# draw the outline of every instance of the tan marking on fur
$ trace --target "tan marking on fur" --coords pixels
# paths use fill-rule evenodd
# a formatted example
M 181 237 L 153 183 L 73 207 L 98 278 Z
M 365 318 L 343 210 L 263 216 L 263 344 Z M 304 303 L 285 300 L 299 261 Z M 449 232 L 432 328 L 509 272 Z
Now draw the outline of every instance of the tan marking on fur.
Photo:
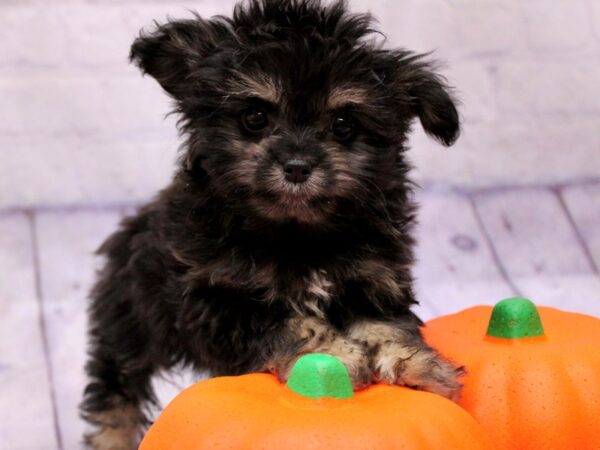
M 247 153 L 254 158 L 263 157 L 267 153 L 267 149 L 271 142 L 271 139 L 267 138 L 268 139 L 264 139 L 257 143 L 247 143 L 246 148 Z
M 315 316 L 321 319 L 325 320 L 325 314 L 321 307 L 321 303 L 317 300 L 308 300 L 303 302 L 303 305 L 306 311 L 312 312 Z M 295 307 L 297 306 L 294 302 L 294 307 L 297 313 L 302 313 L 305 311 L 300 311 Z
M 346 339 L 338 338 L 331 342 L 328 346 L 324 346 L 316 350 L 316 352 L 334 356 L 340 360 L 345 366 L 348 371 L 354 387 L 357 388 L 365 387 L 371 383 L 373 374 L 369 365 L 365 347 L 356 342 Z
M 308 339 L 305 345 L 306 348 L 316 348 L 319 340 L 331 340 L 335 338 L 335 332 L 326 322 L 321 319 L 303 316 L 296 316 L 288 320 L 288 327 L 301 339 Z
M 331 295 L 330 291 L 334 284 L 327 278 L 327 271 L 320 269 L 322 270 L 315 270 L 311 271 L 308 282 L 309 284 L 307 289 L 308 293 L 326 301 L 330 299 Z
M 88 420 L 97 427 L 96 431 L 91 433 L 86 436 L 86 442 L 89 447 L 94 450 L 136 450 L 143 434 L 142 425 L 142 419 L 138 410 L 134 407 L 130 405 L 123 405 L 106 412 L 97 414 L 89 417 Z
M 355 268 L 355 276 L 368 282 L 371 286 L 374 292 L 386 293 L 391 296 L 396 296 L 400 294 L 405 287 L 399 283 L 397 271 L 390 267 L 388 262 L 375 259 L 367 259 L 357 262 Z
M 362 321 L 353 325 L 348 332 L 349 337 L 366 343 L 369 348 L 380 347 L 374 358 L 374 367 L 379 376 L 380 380 L 384 382 L 394 383 L 396 379 L 395 369 L 399 361 L 409 357 L 415 350 L 407 345 L 410 340 L 409 335 L 402 330 L 387 323 L 381 322 Z
M 268 75 L 264 74 L 248 74 L 240 72 L 236 72 L 236 79 L 231 82 L 231 89 L 233 94 L 238 95 L 242 95 L 252 97 L 257 97 L 273 104 L 277 104 L 281 101 L 282 90 L 280 84 L 274 79 Z
M 367 103 L 368 99 L 368 94 L 366 90 L 358 87 L 350 86 L 337 86 L 330 92 L 327 104 L 327 109 L 335 109 L 352 104 L 358 104 Z
M 384 345 L 379 353 L 377 370 L 379 381 L 391 384 L 396 384 L 410 386 L 426 391 L 435 393 L 454 400 L 458 400 L 461 386 L 458 378 L 463 375 L 463 370 L 440 356 L 434 350 L 424 347 L 418 347 L 396 344 Z
M 408 368 L 413 367 L 425 368 L 426 358 L 430 359 L 432 355 L 426 356 L 427 352 L 423 352 L 408 345 L 403 345 L 400 343 L 393 343 L 389 344 L 383 344 L 377 356 L 375 363 L 375 369 L 378 374 L 379 381 L 393 384 L 419 385 L 419 380 L 413 377 L 407 377 L 406 370 L 400 371 L 398 367 L 404 365 Z
M 244 155 L 248 155 L 255 159 L 264 156 L 267 152 L 268 147 L 270 146 L 274 139 L 270 136 L 266 136 L 258 142 L 241 141 L 236 139 L 231 139 L 231 146 L 234 151 L 238 154 Z
M 287 370 L 289 371 L 294 362 L 303 354 L 312 353 L 322 353 L 334 356 L 341 360 L 347 368 L 355 388 L 363 387 L 371 382 L 371 373 L 365 347 L 360 343 L 352 340 L 333 329 L 326 321 L 316 318 L 299 316 L 289 320 L 290 329 L 295 330 L 300 339 L 307 339 L 307 341 L 300 350 L 298 355 L 294 356 L 289 363 Z
M 235 182 L 247 186 L 253 186 L 255 182 L 255 176 L 260 157 L 266 151 L 266 147 L 263 141 L 256 143 L 251 143 L 234 140 L 231 144 L 231 148 L 236 155 L 236 161 L 229 172 L 225 175 L 228 177 L 235 177 Z
M 236 161 L 227 175 L 229 177 L 235 177 L 236 183 L 244 185 L 248 187 L 253 187 L 256 182 L 256 172 L 260 162 L 265 156 L 272 141 L 272 137 L 267 137 L 257 142 L 250 142 L 233 140 L 231 144 L 231 148 L 236 155 Z
M 439 394 L 455 400 L 459 394 L 461 386 L 457 379 L 462 375 L 462 371 L 453 364 L 439 356 L 436 351 L 432 349 L 409 333 L 391 323 L 362 321 L 353 325 L 348 332 L 348 337 L 365 343 L 370 350 L 374 352 L 372 363 L 376 379 L 383 383 L 404 385 Z
M 301 317 L 309 313 L 325 321 L 324 307 L 328 304 L 332 296 L 333 283 L 327 277 L 327 271 L 322 270 L 312 270 L 302 281 L 302 283 L 297 283 L 298 289 L 289 290 L 281 293 L 292 300 L 291 305 L 295 312 Z
M 348 332 L 348 336 L 351 338 L 366 342 L 370 347 L 386 341 L 394 341 L 398 342 L 407 341 L 409 338 L 408 334 L 403 330 L 398 327 L 394 327 L 388 323 L 373 321 L 361 321 L 352 325 Z
M 325 180 L 325 175 L 322 169 L 318 168 L 315 168 L 306 182 L 297 184 L 287 181 L 281 166 L 274 165 L 268 172 L 267 175 L 268 179 L 266 181 L 269 186 L 271 186 L 274 192 L 284 193 L 293 196 L 297 196 L 298 199 L 310 200 L 310 198 L 322 193 Z M 289 199 L 285 199 L 286 203 Z
M 322 302 L 318 299 L 307 299 L 302 296 L 302 293 L 297 293 L 301 295 L 296 297 L 297 301 L 291 302 L 291 305 L 296 314 L 301 317 L 305 316 L 307 313 L 311 313 L 320 320 L 325 321 L 325 314 L 322 308 Z
M 335 145 L 329 145 L 326 150 L 330 158 L 336 182 L 334 188 L 336 194 L 342 196 L 347 194 L 360 185 L 359 179 L 357 176 L 361 171 L 367 158 L 365 154 L 351 153 Z
M 265 184 L 270 187 L 271 191 L 280 195 L 275 201 L 270 201 L 266 202 L 260 199 L 249 198 L 253 205 L 264 216 L 274 220 L 284 220 L 290 217 L 293 217 L 300 222 L 307 223 L 313 223 L 322 219 L 329 211 L 326 205 L 319 208 L 313 208 L 310 204 L 310 200 L 323 192 L 325 177 L 323 171 L 318 168 L 314 170 L 307 182 L 299 184 L 295 184 L 286 180 L 281 167 L 273 166 L 266 176 Z

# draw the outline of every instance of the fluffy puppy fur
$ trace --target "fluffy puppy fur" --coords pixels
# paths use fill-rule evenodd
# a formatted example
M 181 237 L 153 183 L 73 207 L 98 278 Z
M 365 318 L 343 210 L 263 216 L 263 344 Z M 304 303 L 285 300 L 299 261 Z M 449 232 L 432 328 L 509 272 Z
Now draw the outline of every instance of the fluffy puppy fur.
M 174 100 L 186 141 L 173 182 L 137 214 L 125 220 L 100 248 L 107 261 L 91 294 L 88 373 L 90 380 L 81 406 L 84 417 L 96 427 L 85 439 L 95 449 L 133 449 L 146 422 L 144 408 L 155 401 L 150 382 L 153 373 L 183 363 L 219 376 L 257 371 L 272 371 L 284 379 L 297 356 L 309 352 L 325 352 L 339 357 L 347 366 L 357 389 L 374 381 L 407 385 L 453 398 L 458 393 L 460 371 L 423 342 L 419 329 L 421 322 L 409 309 L 415 304 L 410 271 L 413 259 L 411 231 L 415 214 L 405 155 L 407 133 L 416 117 L 429 135 L 448 146 L 459 135 L 459 117 L 446 85 L 423 57 L 403 50 L 387 50 L 374 41 L 371 17 L 349 14 L 343 0 L 324 5 L 317 0 L 251 0 L 237 6 L 232 17 L 171 21 L 143 34 L 132 44 L 131 60 L 159 83 Z

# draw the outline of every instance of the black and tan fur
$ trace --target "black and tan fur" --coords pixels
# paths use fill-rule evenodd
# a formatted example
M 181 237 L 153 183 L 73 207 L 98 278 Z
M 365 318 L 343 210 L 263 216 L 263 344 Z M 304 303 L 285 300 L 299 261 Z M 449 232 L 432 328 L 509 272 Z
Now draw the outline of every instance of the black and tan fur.
M 387 50 L 374 41 L 370 16 L 349 14 L 343 1 L 323 5 L 317 0 L 250 0 L 236 7 L 233 17 L 171 21 L 140 37 L 132 44 L 131 59 L 143 72 L 155 78 L 171 97 L 181 118 L 181 130 L 186 139 L 178 168 L 170 185 L 119 228 L 99 249 L 107 261 L 91 294 L 88 383 L 82 405 L 83 416 L 95 427 L 86 440 L 95 449 L 132 449 L 146 422 L 144 408 L 155 400 L 150 382 L 153 373 L 183 363 L 219 376 L 269 370 L 284 378 L 296 357 L 307 352 L 328 352 L 346 363 L 357 389 L 374 381 L 402 384 L 452 397 L 458 395 L 460 370 L 437 355 L 421 338 L 418 318 L 409 310 L 416 302 L 412 288 L 413 240 L 411 236 L 415 214 L 405 154 L 407 134 L 416 117 L 428 134 L 449 146 L 460 132 L 457 112 L 446 85 L 422 57 L 403 50 Z M 305 183 L 290 182 L 282 168 L 292 159 L 301 159 L 312 171 Z M 248 110 L 269 121 L 258 133 L 247 127 Z M 351 129 L 349 137 L 332 124 L 340 121 Z

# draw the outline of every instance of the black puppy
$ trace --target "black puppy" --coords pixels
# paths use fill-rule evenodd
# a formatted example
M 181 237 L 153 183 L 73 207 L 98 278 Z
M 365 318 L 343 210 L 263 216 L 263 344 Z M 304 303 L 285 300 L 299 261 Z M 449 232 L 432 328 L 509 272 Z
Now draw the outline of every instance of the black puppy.
M 415 213 L 405 156 L 406 138 L 414 118 L 418 118 L 426 132 L 446 145 L 452 144 L 459 133 L 459 116 L 445 85 L 423 58 L 410 52 L 384 49 L 374 42 L 370 16 L 348 14 L 343 0 L 324 6 L 317 0 L 251 0 L 237 6 L 232 18 L 194 19 L 165 23 L 149 34 L 142 34 L 132 45 L 131 60 L 160 83 L 175 101 L 186 143 L 172 183 L 136 215 L 127 219 L 99 250 L 108 260 L 91 295 L 88 382 L 82 406 L 83 415 L 96 429 L 85 439 L 95 449 L 133 449 L 146 422 L 144 408 L 155 400 L 149 380 L 154 372 L 183 363 L 219 376 L 269 370 L 285 379 L 291 364 L 302 354 L 316 351 L 335 355 L 345 363 L 357 389 L 375 381 L 405 385 L 451 397 L 458 395 L 460 370 L 445 360 L 423 342 L 419 329 L 421 322 L 409 309 L 415 304 L 410 271 L 413 261 L 411 230 Z

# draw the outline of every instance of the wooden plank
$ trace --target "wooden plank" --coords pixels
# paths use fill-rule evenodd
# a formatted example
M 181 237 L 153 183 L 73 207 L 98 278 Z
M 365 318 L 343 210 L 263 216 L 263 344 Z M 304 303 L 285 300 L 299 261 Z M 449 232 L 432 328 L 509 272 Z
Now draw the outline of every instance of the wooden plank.
M 85 425 L 78 415 L 78 407 L 86 381 L 83 368 L 85 363 L 87 295 L 94 281 L 95 273 L 101 262 L 93 253 L 104 239 L 115 229 L 120 217 L 117 211 L 93 211 L 67 214 L 63 213 L 40 213 L 37 218 L 40 248 L 40 263 L 42 275 L 42 285 L 45 301 L 52 364 L 55 376 L 54 384 L 57 395 L 58 413 L 65 449 L 80 448 Z M 177 393 L 192 382 L 192 376 L 188 371 L 181 374 L 172 373 L 156 379 L 154 383 L 160 401 L 164 406 Z
M 557 196 L 552 191 L 543 189 L 514 189 L 476 195 L 474 201 L 507 273 L 522 294 L 529 297 L 538 303 L 590 314 L 600 314 L 600 281 L 594 272 L 586 255 L 579 243 L 575 232 Z
M 418 297 L 438 314 L 452 313 L 464 308 L 478 304 L 490 304 L 513 293 L 496 266 L 493 256 L 478 223 L 472 207 L 468 199 L 458 194 L 445 191 L 428 190 L 420 193 L 417 199 L 421 205 L 417 233 L 417 255 L 418 261 L 414 271 L 416 278 Z
M 566 207 L 574 222 L 575 227 L 590 258 L 596 272 L 600 266 L 600 183 L 591 184 L 565 188 L 560 194 L 564 200 Z
M 51 395 L 51 389 L 43 347 L 43 338 L 40 327 L 40 316 L 39 303 L 36 297 L 34 255 L 29 221 L 24 215 L 18 214 L 0 216 L 0 272 L 3 276 L 0 288 L 0 448 L 11 449 L 58 449 L 55 431 Z
M 83 367 L 85 362 L 87 293 L 93 281 L 95 269 L 98 265 L 92 254 L 102 241 L 115 226 L 119 218 L 117 212 L 95 211 L 68 214 L 63 212 L 38 214 L 37 219 L 38 239 L 40 251 L 41 284 L 45 302 L 45 315 L 47 323 L 59 421 L 65 449 L 81 448 L 81 442 L 84 426 L 78 415 L 78 408 L 85 382 Z

